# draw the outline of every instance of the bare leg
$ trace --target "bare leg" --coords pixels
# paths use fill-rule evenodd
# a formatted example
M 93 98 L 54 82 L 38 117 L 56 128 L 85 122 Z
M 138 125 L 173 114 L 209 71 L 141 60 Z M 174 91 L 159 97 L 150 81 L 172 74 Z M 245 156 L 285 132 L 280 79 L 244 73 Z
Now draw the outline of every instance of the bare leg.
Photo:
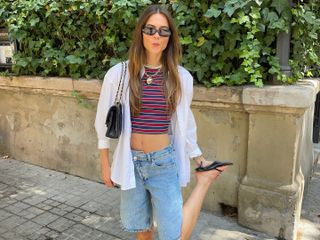
M 153 228 L 152 230 L 143 232 L 140 232 L 136 234 L 136 239 L 139 240 L 152 240 L 153 238 L 153 231 L 154 233 Z
M 199 216 L 203 201 L 208 190 L 212 182 L 218 177 L 220 173 L 215 170 L 204 172 L 196 172 L 197 183 L 183 207 L 183 219 L 181 231 L 181 240 L 188 240 L 196 224 L 197 220 Z M 228 167 L 219 167 L 220 170 L 224 170 Z

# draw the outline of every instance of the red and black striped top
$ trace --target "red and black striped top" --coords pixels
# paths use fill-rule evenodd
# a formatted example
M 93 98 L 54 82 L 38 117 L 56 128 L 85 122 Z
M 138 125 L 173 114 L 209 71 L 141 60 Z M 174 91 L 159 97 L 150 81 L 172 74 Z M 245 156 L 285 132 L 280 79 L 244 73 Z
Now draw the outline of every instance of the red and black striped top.
M 142 89 L 141 104 L 141 109 L 139 115 L 135 116 L 131 116 L 132 130 L 133 133 L 154 134 L 163 134 L 168 133 L 170 123 L 170 119 L 168 105 L 164 94 L 163 85 L 165 81 L 163 72 L 156 69 L 145 67 L 145 73 L 141 80 Z M 148 75 L 152 77 L 153 80 L 151 84 L 147 84 Z

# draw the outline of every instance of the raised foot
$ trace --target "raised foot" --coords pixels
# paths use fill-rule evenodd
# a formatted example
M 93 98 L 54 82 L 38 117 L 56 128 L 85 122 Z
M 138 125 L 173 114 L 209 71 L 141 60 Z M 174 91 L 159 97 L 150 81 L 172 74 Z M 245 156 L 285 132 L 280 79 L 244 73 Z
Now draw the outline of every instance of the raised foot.
M 195 172 L 196 178 L 198 183 L 203 184 L 210 184 L 218 178 L 220 174 L 228 168 L 228 166 L 221 166 L 223 167 L 218 167 L 215 169 L 207 171 L 200 172 L 198 171 Z

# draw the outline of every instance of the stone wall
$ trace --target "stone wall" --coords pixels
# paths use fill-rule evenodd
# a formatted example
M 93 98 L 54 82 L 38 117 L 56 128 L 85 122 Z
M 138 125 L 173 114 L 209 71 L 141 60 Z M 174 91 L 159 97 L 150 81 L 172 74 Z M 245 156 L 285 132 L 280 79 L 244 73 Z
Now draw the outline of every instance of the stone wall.
M 296 227 L 299 220 L 304 187 L 310 177 L 314 160 L 312 137 L 312 127 L 315 96 L 319 89 L 317 80 L 306 80 L 292 86 L 268 86 L 257 88 L 252 86 L 236 87 L 223 87 L 207 89 L 196 85 L 194 91 L 193 111 L 197 122 L 199 143 L 206 157 L 211 160 L 217 159 L 231 161 L 235 164 L 220 176 L 218 181 L 213 184 L 205 200 L 204 208 L 211 211 L 220 211 L 222 203 L 237 208 L 239 224 L 287 239 L 295 239 Z M 0 151 L 10 154 L 13 158 L 60 171 L 66 172 L 100 182 L 100 167 L 94 123 L 96 106 L 101 84 L 98 80 L 73 80 L 66 78 L 14 77 L 0 77 Z M 71 94 L 74 89 L 87 99 L 92 108 L 85 108 L 79 105 Z M 194 185 L 194 178 L 188 187 L 183 190 L 185 199 Z M 112 141 L 111 152 L 114 148 L 116 141 Z
M 100 163 L 96 146 L 96 138 L 95 131 L 93 127 L 95 114 L 96 100 L 99 94 L 100 89 L 100 85 L 98 81 L 84 81 L 74 82 L 69 79 L 24 77 L 10 79 L 8 78 L 0 78 L 0 93 L 0 144 L 2 150 L 6 149 L 11 156 L 19 160 L 25 161 L 48 168 L 69 173 L 93 180 L 100 180 Z M 88 109 L 81 106 L 77 103 L 76 99 L 71 96 L 73 88 L 81 93 L 83 91 L 91 99 L 92 109 Z

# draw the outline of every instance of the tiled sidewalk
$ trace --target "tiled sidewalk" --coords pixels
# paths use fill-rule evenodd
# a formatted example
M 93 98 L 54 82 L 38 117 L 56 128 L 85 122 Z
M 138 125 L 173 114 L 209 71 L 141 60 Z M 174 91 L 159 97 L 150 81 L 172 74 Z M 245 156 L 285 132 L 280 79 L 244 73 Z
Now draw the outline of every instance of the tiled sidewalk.
M 134 235 L 122 231 L 120 221 L 119 211 L 120 189 L 108 189 L 102 184 L 90 181 L 77 177 L 43 168 L 11 159 L 4 159 L 0 157 L 0 240 L 68 240 L 87 240 L 134 239 Z M 191 239 L 196 240 L 217 240 L 221 239 L 232 240 L 275 239 L 241 227 L 233 220 L 202 212 L 197 227 Z
M 111 189 L 107 189 L 104 185 L 69 175 L 35 166 L 14 160 L 8 160 L 0 159 L 0 239 L 20 240 L 21 239 L 35 239 L 40 240 L 59 239 L 78 240 L 82 239 L 91 240 L 130 239 L 130 235 L 122 231 L 119 222 L 118 206 L 119 198 L 119 190 Z

